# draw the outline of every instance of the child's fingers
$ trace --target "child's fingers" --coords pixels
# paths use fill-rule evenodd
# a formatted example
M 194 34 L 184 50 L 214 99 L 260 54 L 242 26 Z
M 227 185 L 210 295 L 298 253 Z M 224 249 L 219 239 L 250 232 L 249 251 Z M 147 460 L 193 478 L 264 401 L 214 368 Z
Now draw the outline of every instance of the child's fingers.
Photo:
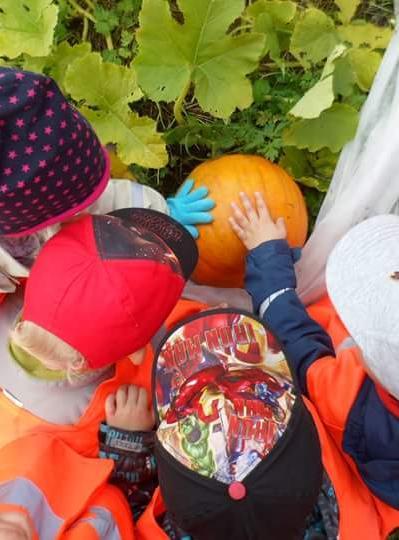
M 280 217 L 281 218 L 278 218 L 276 222 L 276 226 L 278 229 L 283 238 L 285 238 L 287 234 L 286 229 L 285 221 L 284 218 Z
M 139 407 L 146 408 L 148 407 L 148 403 L 147 392 L 145 388 L 141 387 L 138 391 L 138 395 L 137 402 Z
M 233 217 L 235 221 L 241 228 L 245 228 L 249 223 L 247 218 L 242 211 L 238 205 L 234 202 L 231 203 L 231 204 L 233 215 Z
M 270 215 L 269 210 L 261 193 L 257 192 L 255 192 L 255 197 L 256 207 L 259 218 L 264 219 L 262 220 L 272 221 L 272 219 Z
M 105 401 L 105 413 L 107 418 L 114 416 L 116 411 L 116 407 L 115 394 L 111 393 L 113 394 L 108 395 Z
M 242 240 L 245 238 L 245 233 L 241 226 L 239 225 L 234 217 L 230 217 L 229 220 L 230 225 L 232 229 L 238 237 Z
M 134 405 L 137 403 L 138 399 L 139 392 L 139 388 L 137 386 L 133 385 L 129 385 L 128 390 L 128 395 L 127 400 L 129 404 Z
M 252 221 L 258 217 L 256 212 L 249 197 L 243 192 L 241 192 L 240 195 L 241 200 L 243 205 L 246 212 L 246 215 L 249 221 Z
M 126 406 L 128 392 L 127 391 L 127 385 L 124 385 L 118 388 L 116 395 L 116 404 L 117 408 L 122 408 Z

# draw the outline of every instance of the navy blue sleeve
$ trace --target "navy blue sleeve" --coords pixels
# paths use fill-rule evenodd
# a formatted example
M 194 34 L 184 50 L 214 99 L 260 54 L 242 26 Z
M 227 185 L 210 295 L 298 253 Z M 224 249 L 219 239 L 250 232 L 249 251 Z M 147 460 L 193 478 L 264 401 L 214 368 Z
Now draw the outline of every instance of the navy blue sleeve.
M 296 280 L 292 254 L 286 240 L 273 240 L 262 244 L 248 253 L 247 260 L 245 286 L 253 301 L 254 308 L 258 312 L 263 302 L 275 293 L 282 290 L 288 289 L 274 299 L 264 313 L 262 318 L 284 349 L 286 355 L 297 376 L 302 391 L 307 394 L 306 376 L 308 368 L 317 360 L 325 356 L 335 356 L 334 348 L 331 340 L 327 333 L 308 315 L 304 306 L 299 299 L 295 291 Z

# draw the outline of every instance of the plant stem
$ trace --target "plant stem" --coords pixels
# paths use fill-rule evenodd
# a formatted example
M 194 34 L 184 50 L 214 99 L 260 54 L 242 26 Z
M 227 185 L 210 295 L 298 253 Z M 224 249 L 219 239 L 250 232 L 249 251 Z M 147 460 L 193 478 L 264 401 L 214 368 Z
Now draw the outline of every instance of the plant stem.
M 89 12 L 83 8 L 78 4 L 76 0 L 68 0 L 68 1 L 70 4 L 75 10 L 86 18 L 95 23 L 97 22 L 94 16 Z
M 95 5 L 93 1 L 91 0 L 85 0 L 86 3 L 88 7 L 92 10 L 96 9 L 95 8 Z
M 111 34 L 109 33 L 105 35 L 106 44 L 109 51 L 114 49 L 114 47 Z
M 182 92 L 176 101 L 174 105 L 174 110 L 173 108 L 175 118 L 178 124 L 181 125 L 185 123 L 185 120 L 182 113 L 183 109 L 184 102 L 190 88 L 191 82 L 190 78 L 187 83 L 183 89 Z
M 89 26 L 89 22 L 87 18 L 88 17 L 83 17 L 83 25 L 82 36 L 82 40 L 83 42 L 87 40 Z
M 303 68 L 303 66 L 300 62 L 294 61 L 285 62 L 283 61 L 282 63 L 283 67 L 294 68 Z M 274 62 L 271 62 L 267 63 L 262 63 L 260 66 L 262 72 L 262 68 L 276 68 L 281 69 L 280 65 Z

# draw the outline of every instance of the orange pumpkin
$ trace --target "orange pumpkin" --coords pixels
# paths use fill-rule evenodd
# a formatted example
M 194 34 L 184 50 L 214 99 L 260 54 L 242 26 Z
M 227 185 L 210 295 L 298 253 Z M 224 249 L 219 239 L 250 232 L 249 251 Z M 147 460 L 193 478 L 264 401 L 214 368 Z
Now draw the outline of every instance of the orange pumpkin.
M 209 188 L 209 196 L 217 203 L 213 212 L 214 223 L 199 226 L 199 261 L 193 276 L 194 281 L 200 284 L 224 287 L 243 287 L 245 256 L 246 250 L 231 229 L 227 218 L 231 215 L 231 201 L 239 202 L 239 193 L 245 191 L 250 197 L 256 190 L 263 194 L 273 218 L 284 217 L 287 228 L 288 240 L 291 247 L 303 246 L 306 239 L 308 223 L 306 205 L 300 189 L 295 182 L 282 168 L 259 156 L 237 154 L 226 156 L 205 162 L 194 169 L 189 177 L 194 179 L 196 188 L 203 186 Z

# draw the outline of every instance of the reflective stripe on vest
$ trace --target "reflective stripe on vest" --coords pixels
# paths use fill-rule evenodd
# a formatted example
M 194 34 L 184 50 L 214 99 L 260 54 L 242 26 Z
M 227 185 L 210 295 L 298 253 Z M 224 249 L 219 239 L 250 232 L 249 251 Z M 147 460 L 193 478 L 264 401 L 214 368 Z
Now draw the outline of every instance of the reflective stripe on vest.
M 38 534 L 39 540 L 55 540 L 57 532 L 64 522 L 64 520 L 55 514 L 48 503 L 47 499 L 34 483 L 27 479 L 21 477 L 10 481 L 0 484 L 0 503 L 7 504 L 18 505 L 24 507 L 28 512 Z
M 111 512 L 105 508 L 96 506 L 97 507 L 90 507 L 88 511 L 96 516 L 84 518 L 78 521 L 74 526 L 76 526 L 80 523 L 87 523 L 93 527 L 96 531 L 98 535 L 101 540 L 121 540 L 121 536 L 117 525 L 113 518 Z
M 336 354 L 338 354 L 342 352 L 344 350 L 346 350 L 357 346 L 355 341 L 354 340 L 351 336 L 349 336 L 343 340 L 339 345 L 336 350 Z

